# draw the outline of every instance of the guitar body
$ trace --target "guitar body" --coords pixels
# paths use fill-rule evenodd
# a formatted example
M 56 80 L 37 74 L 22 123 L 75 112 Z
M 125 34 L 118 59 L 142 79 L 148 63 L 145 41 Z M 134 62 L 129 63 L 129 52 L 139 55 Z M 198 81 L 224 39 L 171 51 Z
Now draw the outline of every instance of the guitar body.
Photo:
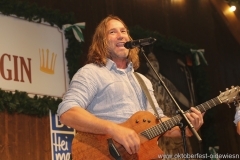
M 139 111 L 132 116 L 125 122 L 119 125 L 135 130 L 139 135 L 141 143 L 140 149 L 138 153 L 131 155 L 127 152 L 123 146 L 113 140 L 110 136 L 106 135 L 91 134 L 82 132 L 78 132 L 75 136 L 72 143 L 72 154 L 73 160 L 112 160 L 116 159 L 110 154 L 109 147 L 108 139 L 112 140 L 117 152 L 121 156 L 122 160 L 147 160 L 160 159 L 159 156 L 163 154 L 163 152 L 158 146 L 157 142 L 159 137 L 156 137 L 150 140 L 140 134 L 143 131 L 159 123 L 159 122 L 153 114 L 147 111 Z

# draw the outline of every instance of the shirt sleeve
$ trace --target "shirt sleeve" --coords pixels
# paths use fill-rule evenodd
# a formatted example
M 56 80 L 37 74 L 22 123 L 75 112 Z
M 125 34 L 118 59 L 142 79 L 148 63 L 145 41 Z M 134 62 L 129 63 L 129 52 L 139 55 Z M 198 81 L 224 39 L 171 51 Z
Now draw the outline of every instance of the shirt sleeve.
M 238 107 L 236 112 L 235 117 L 234 123 L 237 125 L 237 124 L 240 120 L 240 107 Z
M 62 101 L 59 105 L 58 108 L 57 113 L 59 116 L 68 110 L 72 108 L 77 106 L 78 107 L 87 108 L 87 107 L 95 95 L 97 91 L 97 79 L 94 77 L 95 73 L 93 73 L 94 71 L 95 70 L 88 66 L 78 70 L 78 72 L 76 73 L 72 79 L 68 89 L 64 96 Z

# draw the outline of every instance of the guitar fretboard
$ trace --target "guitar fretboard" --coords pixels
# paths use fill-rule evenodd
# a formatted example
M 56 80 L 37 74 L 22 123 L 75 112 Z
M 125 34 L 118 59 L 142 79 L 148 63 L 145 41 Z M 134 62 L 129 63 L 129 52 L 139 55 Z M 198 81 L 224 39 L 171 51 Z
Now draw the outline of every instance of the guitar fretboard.
M 141 135 L 145 136 L 148 140 L 155 138 L 155 137 L 160 135 L 164 133 L 174 127 L 180 124 L 181 119 L 182 121 L 182 116 L 180 115 L 176 115 L 170 119 L 145 130 L 146 131 L 141 132 Z M 201 113 L 206 111 L 217 105 L 222 103 L 219 99 L 218 97 L 217 97 L 195 107 L 197 109 L 201 112 Z M 190 110 L 188 110 L 183 113 L 188 113 L 193 112 Z

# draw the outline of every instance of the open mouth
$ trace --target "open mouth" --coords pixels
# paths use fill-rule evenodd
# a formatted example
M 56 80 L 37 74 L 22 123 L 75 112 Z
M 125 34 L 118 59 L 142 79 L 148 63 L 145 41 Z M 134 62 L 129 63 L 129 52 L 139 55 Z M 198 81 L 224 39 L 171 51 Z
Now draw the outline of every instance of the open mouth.
M 124 47 L 125 42 L 124 44 L 124 42 L 120 42 L 115 45 L 118 47 Z

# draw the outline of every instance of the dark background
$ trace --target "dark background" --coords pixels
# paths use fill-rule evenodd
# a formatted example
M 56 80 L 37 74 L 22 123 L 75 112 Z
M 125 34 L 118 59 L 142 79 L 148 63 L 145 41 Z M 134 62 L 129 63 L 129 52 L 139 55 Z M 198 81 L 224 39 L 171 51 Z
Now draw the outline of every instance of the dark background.
M 84 64 L 85 57 L 92 39 L 91 38 L 98 23 L 109 14 L 113 14 L 119 16 L 129 27 L 138 25 L 147 30 L 155 31 L 163 35 L 176 37 L 184 42 L 194 44 L 201 49 L 205 49 L 205 57 L 209 65 L 204 67 L 207 74 L 207 80 L 209 83 L 209 94 L 211 99 L 219 95 L 219 91 L 223 91 L 233 85 L 236 86 L 240 84 L 240 46 L 235 34 L 229 27 L 232 27 L 219 12 L 217 7 L 213 3 L 222 4 L 223 0 L 19 0 L 44 6 L 51 9 L 59 9 L 61 13 L 74 12 L 77 22 L 86 22 L 86 27 L 83 31 L 85 41 L 83 44 L 83 52 L 82 59 L 78 62 Z M 213 114 L 212 124 L 214 122 L 213 135 L 218 138 L 217 144 L 220 148 L 219 153 L 240 154 L 240 135 L 237 135 L 235 126 L 233 122 L 235 111 L 235 107 L 229 108 L 225 103 L 211 109 Z M 174 83 L 178 89 L 187 95 L 188 91 L 182 85 L 184 78 L 179 78 L 171 72 L 167 71 L 170 67 L 174 70 L 179 69 L 175 72 L 181 73 L 178 66 L 174 68 L 170 64 L 177 64 L 173 59 L 174 55 L 169 55 L 169 57 L 159 58 L 160 64 L 160 71 Z

